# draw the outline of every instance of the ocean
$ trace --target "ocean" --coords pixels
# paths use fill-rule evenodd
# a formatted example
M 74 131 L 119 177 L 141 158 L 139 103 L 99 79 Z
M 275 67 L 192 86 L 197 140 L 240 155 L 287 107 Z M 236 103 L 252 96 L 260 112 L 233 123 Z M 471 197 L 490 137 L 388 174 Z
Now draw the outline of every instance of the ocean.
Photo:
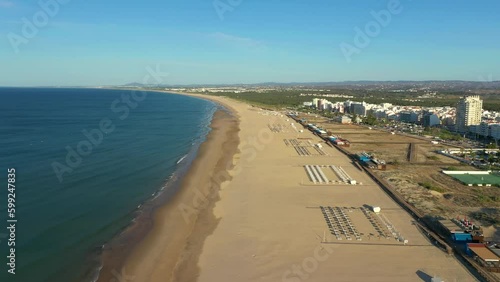
M 43 281 L 81 281 L 89 278 L 89 273 L 98 266 L 96 258 L 104 244 L 121 232 L 136 216 L 140 205 L 155 196 L 182 165 L 187 166 L 210 130 L 210 121 L 218 106 L 212 102 L 190 97 L 153 92 L 134 92 L 129 90 L 42 88 L 0 88 L 0 148 L 1 168 L 0 179 L 3 183 L 0 193 L 0 281 L 38 282 Z M 8 273 L 11 252 L 12 232 L 15 237 L 15 274 Z M 8 191 L 8 171 L 11 167 L 15 169 L 15 190 Z M 15 209 L 15 213 L 8 218 L 7 208 L 9 192 L 15 192 L 15 200 L 10 207 Z M 6 228 L 13 224 L 7 219 L 15 219 L 15 231 Z

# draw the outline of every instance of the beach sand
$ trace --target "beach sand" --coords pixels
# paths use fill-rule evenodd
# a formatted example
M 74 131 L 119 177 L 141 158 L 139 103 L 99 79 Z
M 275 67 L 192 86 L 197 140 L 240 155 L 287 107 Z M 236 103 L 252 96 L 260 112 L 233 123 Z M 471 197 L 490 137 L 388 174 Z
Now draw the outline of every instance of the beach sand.
M 191 264 L 196 268 L 196 261 L 201 251 L 203 240 L 216 226 L 217 222 L 211 210 L 218 197 L 217 191 L 221 183 L 232 179 L 227 172 L 233 165 L 232 156 L 237 152 L 238 140 L 238 118 L 231 111 L 223 110 L 218 110 L 214 115 L 210 126 L 211 130 L 200 147 L 196 157 L 185 176 L 181 181 L 179 191 L 164 204 L 152 212 L 153 219 L 141 217 L 137 219 L 145 222 L 136 222 L 127 229 L 123 236 L 116 238 L 103 254 L 102 258 L 104 265 L 100 272 L 98 281 L 110 282 L 117 281 L 166 281 L 175 280 L 172 276 L 175 269 L 185 269 L 191 272 Z M 184 265 L 184 261 L 195 262 Z
M 176 269 L 183 270 L 179 273 L 193 273 L 192 268 L 196 269 L 196 262 L 205 237 L 213 231 L 218 221 L 211 211 L 213 204 L 218 198 L 218 185 L 211 178 L 222 175 L 225 179 L 231 180 L 226 171 L 232 167 L 232 157 L 237 150 L 238 138 L 238 126 L 237 119 L 222 111 L 217 111 L 211 125 L 212 130 L 207 137 L 206 141 L 201 145 L 196 159 L 182 182 L 180 191 L 163 207 L 156 211 L 153 228 L 142 242 L 134 249 L 124 265 L 122 272 L 130 276 L 133 281 L 179 281 L 174 275 Z M 188 282 L 194 279 L 188 275 L 183 275 Z M 192 262 L 186 265 L 185 261 Z
M 428 281 L 437 275 L 447 281 L 477 281 L 454 257 L 446 255 L 425 238 L 412 223 L 412 218 L 391 199 L 363 172 L 357 169 L 345 155 L 323 143 L 323 150 L 327 155 L 316 154 L 301 156 L 284 139 L 292 139 L 311 144 L 323 142 L 308 131 L 300 133 L 291 126 L 292 120 L 230 99 L 210 97 L 232 109 L 238 119 L 214 119 L 212 131 L 207 141 L 201 147 L 199 155 L 186 177 L 181 190 L 172 201 L 156 212 L 153 229 L 128 256 L 122 270 L 133 281 L 197 281 L 204 282 L 227 281 Z M 344 207 L 358 231 L 364 234 L 362 240 L 338 240 L 330 233 L 319 206 Z M 374 230 L 358 208 L 364 205 L 381 206 L 383 215 L 409 243 L 404 245 L 393 238 L 388 239 L 366 236 Z M 304 169 L 303 165 L 334 165 L 342 168 L 361 185 L 332 184 L 326 185 L 313 185 Z M 328 177 L 333 180 L 334 174 L 329 172 Z M 307 147 L 310 152 L 315 151 L 314 147 Z

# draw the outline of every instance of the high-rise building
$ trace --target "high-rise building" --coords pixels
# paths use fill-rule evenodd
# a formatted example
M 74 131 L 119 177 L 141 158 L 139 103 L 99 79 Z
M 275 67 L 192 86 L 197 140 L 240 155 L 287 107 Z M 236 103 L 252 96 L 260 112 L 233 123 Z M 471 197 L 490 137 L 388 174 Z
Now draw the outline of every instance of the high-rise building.
M 419 115 L 416 113 L 412 111 L 403 111 L 399 113 L 400 119 L 401 122 L 412 123 L 417 123 Z
M 353 102 L 350 106 L 350 113 L 355 114 L 361 116 L 366 116 L 367 114 L 367 104 L 364 102 L 361 103 L 357 102 Z
M 499 139 L 500 141 L 500 124 L 492 124 L 491 126 L 490 124 L 489 133 L 490 137 L 492 137 L 497 143 Z
M 468 127 L 472 125 L 477 125 L 481 123 L 482 107 L 483 102 L 479 96 L 468 96 L 464 97 L 458 102 L 456 112 L 456 131 L 463 133 L 468 131 Z
M 427 113 L 423 115 L 423 126 L 426 127 L 431 127 L 442 124 L 441 123 L 441 121 L 437 115 L 433 113 Z

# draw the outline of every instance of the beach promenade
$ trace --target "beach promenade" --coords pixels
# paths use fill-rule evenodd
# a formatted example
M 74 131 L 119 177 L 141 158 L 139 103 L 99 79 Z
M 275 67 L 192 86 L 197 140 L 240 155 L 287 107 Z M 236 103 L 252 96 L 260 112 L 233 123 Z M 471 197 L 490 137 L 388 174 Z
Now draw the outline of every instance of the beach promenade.
M 347 157 L 336 149 L 328 146 L 308 131 L 299 132 L 301 126 L 284 116 L 224 98 L 213 98 L 231 107 L 239 122 L 227 118 L 225 123 L 215 123 L 214 135 L 202 147 L 200 153 L 179 195 L 168 205 L 157 212 L 154 229 L 132 253 L 125 264 L 126 272 L 137 281 L 198 281 L 202 282 L 231 281 L 429 281 L 436 275 L 446 281 L 477 281 L 454 257 L 445 254 L 426 239 L 412 222 L 412 218 L 391 199 L 363 172 L 356 168 Z M 373 206 L 381 207 L 381 212 L 377 214 L 370 211 Z M 355 186 L 344 180 L 355 180 Z M 315 144 L 322 143 L 321 149 Z M 298 151 L 296 144 L 303 148 Z

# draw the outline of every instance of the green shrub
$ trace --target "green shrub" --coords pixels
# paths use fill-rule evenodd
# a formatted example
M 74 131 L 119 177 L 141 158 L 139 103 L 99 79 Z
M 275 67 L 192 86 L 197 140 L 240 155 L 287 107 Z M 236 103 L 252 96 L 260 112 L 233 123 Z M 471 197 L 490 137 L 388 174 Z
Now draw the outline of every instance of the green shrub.
M 429 190 L 432 190 L 438 192 L 443 193 L 446 191 L 440 187 L 436 186 L 429 182 L 420 182 L 419 185 Z

